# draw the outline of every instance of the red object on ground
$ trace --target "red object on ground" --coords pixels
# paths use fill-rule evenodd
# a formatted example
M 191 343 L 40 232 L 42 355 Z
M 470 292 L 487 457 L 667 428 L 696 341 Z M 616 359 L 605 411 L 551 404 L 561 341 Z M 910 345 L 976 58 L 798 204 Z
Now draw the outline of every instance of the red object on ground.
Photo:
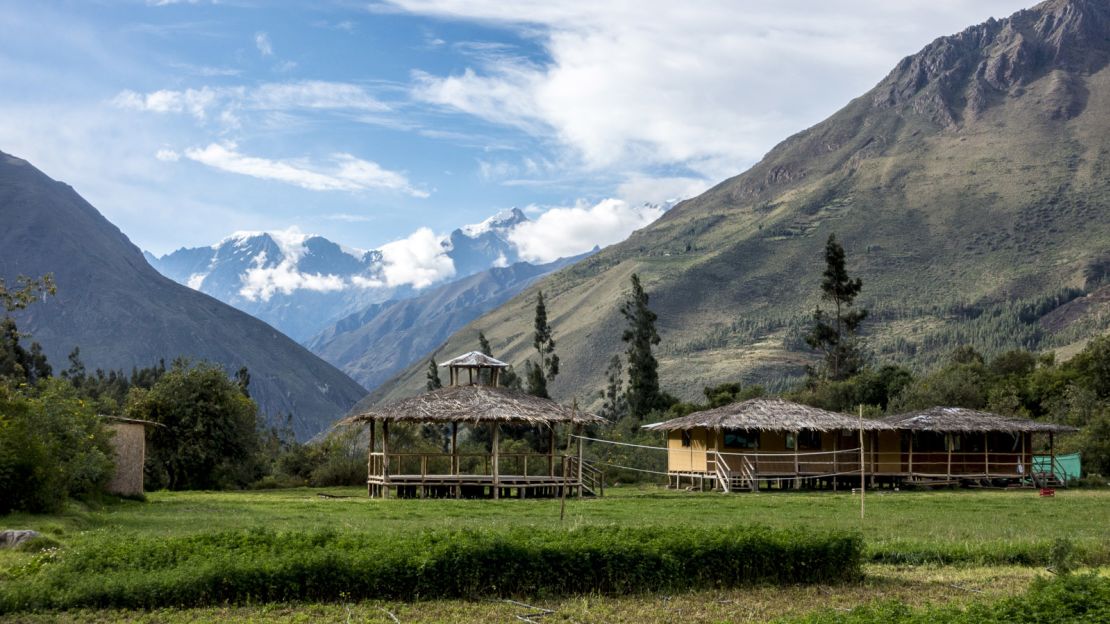
M 1051 488 L 1041 488 L 1038 496 L 1045 497 L 1054 497 L 1055 493 L 1055 489 Z

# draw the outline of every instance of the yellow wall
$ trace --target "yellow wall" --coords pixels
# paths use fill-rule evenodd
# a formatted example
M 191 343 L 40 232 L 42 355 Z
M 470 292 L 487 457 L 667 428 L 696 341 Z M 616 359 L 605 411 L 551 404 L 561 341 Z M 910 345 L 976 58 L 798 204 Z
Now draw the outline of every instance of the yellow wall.
M 901 432 L 897 431 L 877 431 L 878 447 L 876 472 L 885 473 L 896 473 L 901 472 L 902 468 L 901 437 Z
M 706 429 L 697 429 L 690 431 L 691 443 L 687 448 L 682 445 L 682 431 L 668 431 L 668 471 L 675 472 L 684 472 L 688 471 L 699 472 L 707 471 L 706 453 L 707 443 Z

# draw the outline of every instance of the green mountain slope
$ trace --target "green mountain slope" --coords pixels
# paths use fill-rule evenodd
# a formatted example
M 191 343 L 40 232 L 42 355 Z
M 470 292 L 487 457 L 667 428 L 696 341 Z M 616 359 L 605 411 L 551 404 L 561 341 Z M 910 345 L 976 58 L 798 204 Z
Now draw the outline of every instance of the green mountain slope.
M 1052 0 L 1003 20 L 993 20 L 937 41 L 902 61 L 877 86 L 823 122 L 785 140 L 751 169 L 678 206 L 625 242 L 548 278 L 453 336 L 441 351 L 450 354 L 473 349 L 478 328 L 488 333 L 497 355 L 519 364 L 529 355 L 534 290 L 543 289 L 564 366 L 552 390 L 556 398 L 595 401 L 609 355 L 623 351 L 619 306 L 633 271 L 641 274 L 659 316 L 661 376 L 670 392 L 693 398 L 705 384 L 742 379 L 778 387 L 793 381 L 811 358 L 801 338 L 817 299 L 823 244 L 834 231 L 848 252 L 849 271 L 865 280 L 861 301 L 874 312 L 866 327 L 868 343 L 879 359 L 925 368 L 957 343 L 970 343 L 987 352 L 1013 347 L 1046 348 L 1069 344 L 1110 324 L 1104 297 L 1064 322 L 1041 323 L 1041 316 L 1101 285 L 1110 264 L 1110 4 L 1102 0 Z M 424 373 L 416 367 L 373 394 L 373 400 L 387 400 L 419 391 Z
M 0 152 L 0 276 L 12 284 L 17 275 L 38 276 L 53 272 L 58 288 L 57 296 L 33 305 L 16 317 L 20 328 L 41 343 L 56 371 L 67 367 L 66 355 L 77 345 L 88 371 L 150 366 L 182 356 L 213 361 L 232 371 L 247 365 L 251 374 L 251 394 L 274 424 L 284 424 L 284 415 L 293 414 L 292 426 L 299 438 L 307 439 L 327 427 L 366 393 L 356 382 L 268 325 L 213 298 L 171 281 L 154 270 L 127 237 L 70 187 L 53 180 L 23 160 Z

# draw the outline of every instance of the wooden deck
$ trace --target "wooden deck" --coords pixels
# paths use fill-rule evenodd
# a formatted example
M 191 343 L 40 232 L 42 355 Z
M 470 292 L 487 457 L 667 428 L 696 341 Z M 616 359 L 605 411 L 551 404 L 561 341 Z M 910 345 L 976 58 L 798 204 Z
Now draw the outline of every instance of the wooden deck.
M 391 453 L 370 453 L 368 472 L 368 492 L 371 497 L 428 498 L 548 498 L 564 496 L 590 496 L 603 494 L 603 476 L 598 469 L 574 455 L 522 453 L 501 454 Z

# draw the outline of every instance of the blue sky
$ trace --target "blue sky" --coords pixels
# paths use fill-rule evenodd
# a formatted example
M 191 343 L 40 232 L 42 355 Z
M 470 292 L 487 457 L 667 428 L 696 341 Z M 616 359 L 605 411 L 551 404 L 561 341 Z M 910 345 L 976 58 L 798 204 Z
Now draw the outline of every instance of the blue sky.
M 784 137 L 816 123 L 879 81 L 899 59 L 935 39 L 991 17 L 1004 17 L 1030 3 L 1010 0 L 881 0 L 675 2 L 667 0 L 593 2 L 461 0 L 271 2 L 225 1 L 0 2 L 0 150 L 28 159 L 49 175 L 72 185 L 140 246 L 156 253 L 214 243 L 234 231 L 300 229 L 358 248 L 375 248 L 426 227 L 439 234 L 517 205 L 542 224 L 520 233 L 524 255 L 541 261 L 614 242 L 661 214 L 641 204 L 689 197 L 747 168 Z

